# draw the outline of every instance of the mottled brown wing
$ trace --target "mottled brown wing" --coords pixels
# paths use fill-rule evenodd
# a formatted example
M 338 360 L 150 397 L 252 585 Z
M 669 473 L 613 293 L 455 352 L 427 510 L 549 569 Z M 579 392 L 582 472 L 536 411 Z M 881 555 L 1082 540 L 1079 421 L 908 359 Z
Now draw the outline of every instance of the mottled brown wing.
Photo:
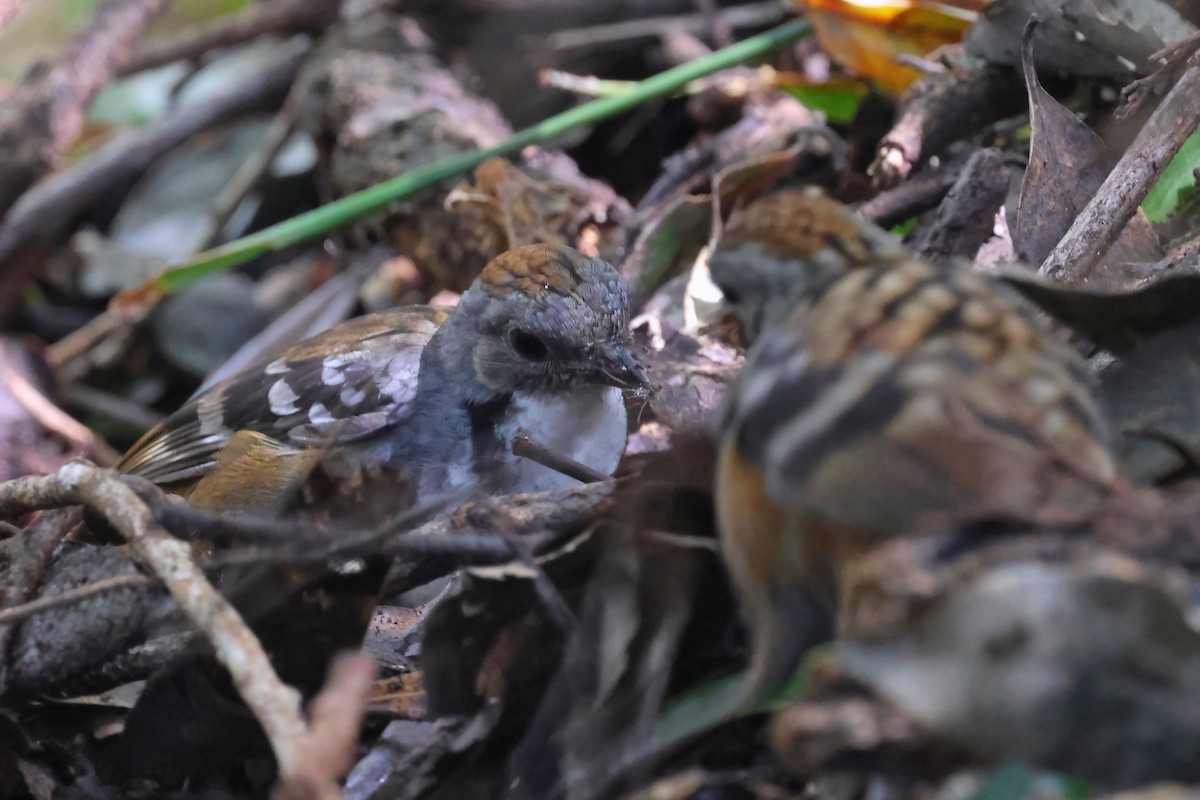
M 772 498 L 794 512 L 815 512 L 842 524 L 886 534 L 903 532 L 928 514 L 967 512 L 1026 518 L 1070 507 L 1073 494 L 1088 493 L 1114 476 L 1107 424 L 1092 396 L 1082 361 L 1046 327 L 1026 303 L 1006 289 L 966 269 L 944 269 L 913 261 L 886 268 L 855 270 L 836 282 L 815 304 L 764 335 L 751 351 L 725 423 L 742 458 L 762 466 Z
M 296 446 L 341 444 L 363 438 L 405 418 L 415 395 L 421 351 L 448 314 L 448 309 L 416 305 L 353 319 L 292 347 L 282 357 L 247 369 L 218 384 L 192 400 L 147 434 L 128 451 L 118 468 L 162 484 L 190 480 L 209 472 L 215 465 L 214 457 L 238 430 L 254 431 Z

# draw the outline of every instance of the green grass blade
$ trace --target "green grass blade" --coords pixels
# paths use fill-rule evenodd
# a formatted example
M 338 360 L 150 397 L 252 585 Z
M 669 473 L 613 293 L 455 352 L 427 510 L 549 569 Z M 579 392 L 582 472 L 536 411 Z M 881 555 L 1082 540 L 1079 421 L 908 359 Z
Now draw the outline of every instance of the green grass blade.
M 594 123 L 622 113 L 650 100 L 673 94 L 694 80 L 761 56 L 803 38 L 812 29 L 804 20 L 793 20 L 708 55 L 637 82 L 625 93 L 601 97 L 561 113 L 519 132 L 496 146 L 453 156 L 411 171 L 219 247 L 201 253 L 188 263 L 165 271 L 155 281 L 155 287 L 165 291 L 174 291 L 209 274 L 225 270 L 263 254 L 309 240 L 362 217 L 392 202 L 412 195 L 430 186 L 469 170 L 490 158 L 510 154 L 532 144 L 544 143 L 576 127 Z

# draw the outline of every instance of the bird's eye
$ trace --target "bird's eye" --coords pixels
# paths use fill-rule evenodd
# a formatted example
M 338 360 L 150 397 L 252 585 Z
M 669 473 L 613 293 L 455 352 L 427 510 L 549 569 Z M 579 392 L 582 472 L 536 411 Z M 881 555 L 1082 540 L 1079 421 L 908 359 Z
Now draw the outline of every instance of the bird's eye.
M 738 305 L 741 299 L 740 294 L 734 289 L 726 285 L 718 285 L 718 288 L 722 293 L 726 302 L 732 305 Z
M 543 361 L 548 355 L 548 349 L 543 341 L 537 336 L 527 331 L 518 328 L 511 331 L 509 335 L 510 342 L 515 352 L 525 359 L 533 361 Z

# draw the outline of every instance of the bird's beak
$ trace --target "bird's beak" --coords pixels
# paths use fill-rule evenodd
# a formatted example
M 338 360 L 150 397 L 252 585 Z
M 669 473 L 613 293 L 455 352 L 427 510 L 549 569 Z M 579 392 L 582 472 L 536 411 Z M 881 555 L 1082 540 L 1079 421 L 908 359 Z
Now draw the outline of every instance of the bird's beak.
M 650 387 L 650 381 L 643 370 L 627 347 L 619 345 L 607 349 L 603 352 L 599 367 L 600 379 L 603 383 L 623 389 L 637 390 Z

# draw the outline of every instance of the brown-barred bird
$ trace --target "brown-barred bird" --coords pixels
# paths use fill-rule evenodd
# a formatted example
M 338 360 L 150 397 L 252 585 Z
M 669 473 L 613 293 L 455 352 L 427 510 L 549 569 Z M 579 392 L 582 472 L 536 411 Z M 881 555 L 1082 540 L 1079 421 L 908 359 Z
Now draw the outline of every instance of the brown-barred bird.
M 813 608 L 833 609 L 841 577 L 857 556 L 886 537 L 913 534 L 967 518 L 1059 524 L 1086 513 L 1117 474 L 1106 422 L 1094 399 L 1083 362 L 1021 296 L 962 265 L 937 267 L 906 255 L 895 239 L 817 191 L 783 190 L 750 203 L 732 218 L 710 262 L 713 279 L 736 305 L 754 340 L 720 421 L 716 503 L 724 553 L 754 637 L 747 687 L 755 694 L 773 688 L 793 671 L 800 655 L 820 635 Z

